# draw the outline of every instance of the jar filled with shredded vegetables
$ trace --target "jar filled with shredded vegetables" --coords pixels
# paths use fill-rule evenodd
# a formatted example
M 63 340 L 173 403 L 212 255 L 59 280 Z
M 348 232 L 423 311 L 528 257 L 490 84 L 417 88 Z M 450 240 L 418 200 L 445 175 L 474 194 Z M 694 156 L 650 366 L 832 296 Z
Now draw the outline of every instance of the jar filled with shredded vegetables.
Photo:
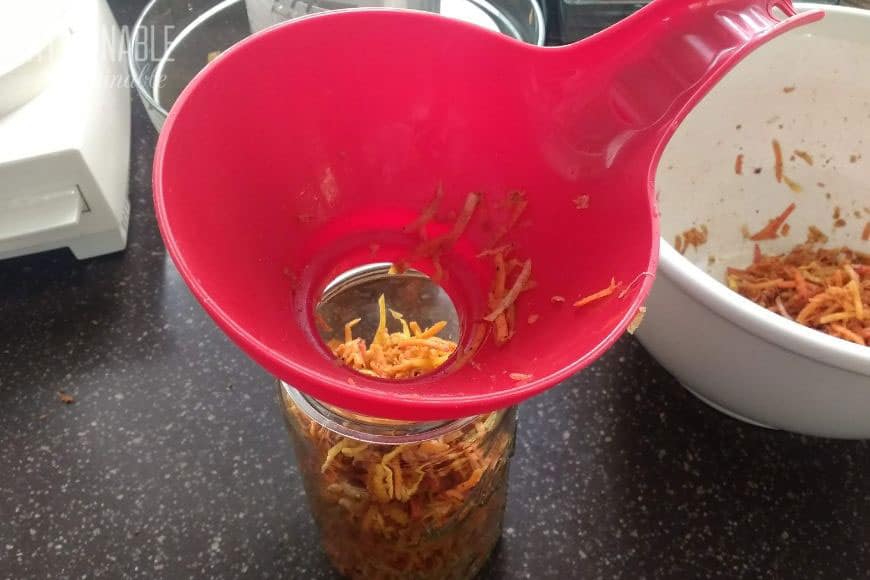
M 307 496 L 326 551 L 334 566 L 350 579 L 383 580 L 468 579 L 476 576 L 500 537 L 508 480 L 508 467 L 515 441 L 516 409 L 502 410 L 467 419 L 427 423 L 396 421 L 365 417 L 322 404 L 282 383 L 278 386 L 284 413 L 297 456 Z

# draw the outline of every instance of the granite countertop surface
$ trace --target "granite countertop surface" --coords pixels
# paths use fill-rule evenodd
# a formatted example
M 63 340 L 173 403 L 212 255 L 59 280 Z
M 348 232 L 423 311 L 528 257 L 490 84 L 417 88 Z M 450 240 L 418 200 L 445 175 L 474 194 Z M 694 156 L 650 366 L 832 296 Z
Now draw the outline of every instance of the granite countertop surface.
M 0 262 L 0 578 L 334 578 L 318 541 L 276 399 L 274 381 L 236 349 L 201 310 L 170 263 L 157 231 L 151 203 L 150 168 L 156 136 L 138 100 L 134 100 L 131 177 L 132 221 L 128 248 L 124 253 L 78 262 L 66 250 Z M 486 578 L 778 578 L 870 578 L 870 450 L 867 443 L 815 439 L 752 427 L 721 415 L 693 398 L 630 337 L 626 337 L 589 369 L 522 405 L 503 539 L 482 575 Z M 120 23 L 130 25 L 144 2 L 112 2 Z M 59 390 L 75 398 L 73 405 L 61 402 Z

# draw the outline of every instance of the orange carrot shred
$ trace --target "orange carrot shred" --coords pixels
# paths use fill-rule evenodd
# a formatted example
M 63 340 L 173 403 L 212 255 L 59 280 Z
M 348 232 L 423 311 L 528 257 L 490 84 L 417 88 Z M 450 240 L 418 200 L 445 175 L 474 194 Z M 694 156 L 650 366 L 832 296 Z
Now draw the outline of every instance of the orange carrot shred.
M 791 203 L 779 216 L 769 221 L 767 225 L 755 234 L 750 237 L 751 240 L 756 241 L 775 239 L 779 237 L 778 232 L 780 228 L 785 222 L 796 207 L 795 203 Z
M 443 187 L 439 184 L 433 199 L 416 220 L 404 228 L 405 233 L 412 233 L 422 230 L 436 215 L 443 197 Z
M 831 329 L 841 336 L 840 337 L 863 346 L 866 346 L 866 342 L 861 336 L 842 325 L 838 324 L 831 324 Z
M 480 195 L 476 193 L 469 193 L 467 197 L 461 213 L 454 224 L 454 226 L 449 236 L 450 241 L 454 242 L 460 237 L 467 227 L 480 200 Z
M 775 162 L 774 165 L 775 176 L 777 182 L 782 182 L 783 174 L 783 161 L 782 152 L 780 144 L 775 138 L 772 142 L 773 149 Z
M 759 244 L 756 243 L 754 246 L 753 257 L 753 263 L 756 264 L 760 262 L 762 260 L 763 256 Z
M 803 191 L 803 187 L 798 183 L 791 179 L 787 175 L 783 175 L 782 178 L 791 191 L 796 192 L 794 193 L 799 193 Z
M 524 194 L 521 191 L 511 192 L 509 201 L 511 208 L 511 214 L 508 220 L 496 234 L 493 240 L 493 244 L 498 243 L 503 237 L 507 235 L 516 224 L 525 210 L 528 204 Z
M 501 302 L 494 310 L 484 317 L 487 321 L 492 322 L 512 304 L 517 298 L 524 288 L 531 274 L 531 260 L 527 259 L 523 264 L 522 269 L 510 290 L 504 297 Z
M 577 300 L 573 305 L 576 307 L 580 307 L 590 303 L 601 299 L 613 294 L 618 286 L 614 278 L 612 278 L 609 286 L 603 289 Z
M 799 269 L 795 269 L 794 279 L 795 283 L 795 287 L 798 293 L 802 298 L 807 299 L 809 298 L 809 290 L 806 282 Z
M 808 152 L 800 150 L 795 150 L 794 155 L 799 158 L 806 162 L 808 165 L 812 166 L 814 161 L 812 157 Z
M 512 248 L 512 244 L 505 244 L 497 247 L 484 250 L 477 254 L 476 258 L 481 258 L 498 254 L 508 254 Z

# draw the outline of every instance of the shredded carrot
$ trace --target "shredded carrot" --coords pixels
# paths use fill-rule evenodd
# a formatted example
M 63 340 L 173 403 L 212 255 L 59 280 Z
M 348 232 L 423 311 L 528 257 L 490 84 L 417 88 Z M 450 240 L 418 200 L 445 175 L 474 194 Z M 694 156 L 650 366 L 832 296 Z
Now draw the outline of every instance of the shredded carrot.
M 861 238 L 864 242 L 870 240 L 870 221 L 868 221 L 865 225 Z
M 782 182 L 783 174 L 783 161 L 782 152 L 780 144 L 777 139 L 772 140 L 772 144 L 774 155 L 774 167 L 775 177 L 777 182 Z
M 525 381 L 531 379 L 533 375 L 524 373 L 519 373 L 513 372 L 509 373 L 509 377 L 513 380 L 518 381 Z
M 796 207 L 795 203 L 791 203 L 782 213 L 775 218 L 769 221 L 766 226 L 750 237 L 751 240 L 756 241 L 775 239 L 779 237 L 778 231 L 795 209 Z
M 493 240 L 492 245 L 497 243 L 509 233 L 519 220 L 528 205 L 524 192 L 515 191 L 510 194 L 508 198 L 508 204 L 511 210 L 508 220 L 497 232 Z
M 641 305 L 635 315 L 632 319 L 627 328 L 627 332 L 633 335 L 637 330 L 640 326 L 646 313 L 646 307 Z
M 489 256 L 493 256 L 498 253 L 505 255 L 509 253 L 512 248 L 512 244 L 508 243 L 497 247 L 484 250 L 477 254 L 476 258 L 481 258 Z
M 510 340 L 511 336 L 508 319 L 504 313 L 498 315 L 494 321 L 495 342 L 499 345 L 504 344 Z
M 709 232 L 706 225 L 702 224 L 699 228 L 694 226 L 678 235 L 675 241 L 675 247 L 682 255 L 691 247 L 696 249 L 707 242 Z
M 497 307 L 484 317 L 485 320 L 492 322 L 511 305 L 512 305 L 523 290 L 531 274 L 531 260 L 527 259 L 523 264 L 521 271 L 513 285 Z
M 480 201 L 480 195 L 472 192 L 468 194 L 461 213 L 454 224 L 454 226 L 450 233 L 448 238 L 451 243 L 456 241 L 460 237 L 467 227 L 474 213 L 476 208 Z
M 744 154 L 741 153 L 736 156 L 734 167 L 735 174 L 739 175 L 743 175 L 743 170 Z
M 812 157 L 808 152 L 800 150 L 795 150 L 794 153 L 795 156 L 801 159 L 811 166 L 813 165 L 814 161 Z
M 858 334 L 839 324 L 832 324 L 831 327 L 840 337 L 851 341 L 863 346 L 866 346 L 866 342 L 861 335 Z
M 727 268 L 726 279 L 730 288 L 760 305 L 798 323 L 859 344 L 866 344 L 870 323 L 870 255 L 843 248 L 822 249 L 811 243 L 796 246 L 789 254 L 769 256 L 760 254 L 747 269 Z
M 794 193 L 799 193 L 803 191 L 803 187 L 798 183 L 791 179 L 787 175 L 783 175 L 782 178 L 791 191 L 796 192 Z
M 407 233 L 414 233 L 422 230 L 436 215 L 443 198 L 443 187 L 439 184 L 433 199 L 426 207 L 417 219 L 409 225 L 405 226 L 404 231 Z
M 440 254 L 437 254 L 432 257 L 432 262 L 434 270 L 432 278 L 433 282 L 440 283 L 444 281 L 446 275 L 440 260 Z
M 439 254 L 446 250 L 459 239 L 467 227 L 471 219 L 480 200 L 480 195 L 473 192 L 467 196 L 461 212 L 454 223 L 453 228 L 448 232 L 432 239 L 423 241 L 414 252 L 414 256 L 419 257 L 428 257 L 430 258 Z
M 447 326 L 446 321 L 438 321 L 423 332 L 415 321 L 407 323 L 401 314 L 386 307 L 385 296 L 381 295 L 378 300 L 378 308 L 379 314 L 378 325 L 371 342 L 368 346 L 365 340 L 353 337 L 353 329 L 362 319 L 357 318 L 346 323 L 344 329 L 344 342 L 332 341 L 330 345 L 332 351 L 341 362 L 365 375 L 396 379 L 411 378 L 433 371 L 447 360 L 456 349 L 456 343 L 436 336 Z M 401 332 L 389 332 L 386 314 L 388 310 L 394 319 L 401 323 Z
M 610 284 L 605 288 L 582 298 L 572 304 L 576 307 L 581 307 L 592 302 L 602 299 L 614 293 L 618 286 L 614 278 L 612 278 Z
M 329 333 L 334 332 L 332 328 L 319 312 L 315 312 L 314 316 L 316 324 L 320 329 L 323 332 Z
M 828 238 L 820 229 L 815 226 L 808 226 L 808 232 L 806 242 L 808 244 L 822 243 L 823 244 L 828 242 Z
M 795 287 L 799 296 L 804 299 L 808 301 L 810 295 L 808 287 L 806 281 L 798 268 L 794 268 L 794 275 Z
M 506 318 L 509 331 L 507 339 L 508 341 L 512 337 L 515 331 L 516 325 L 516 304 L 514 303 L 508 307 L 503 315 Z
M 391 264 L 386 275 L 390 276 L 394 275 L 403 274 L 410 267 L 406 261 L 399 261 Z
M 361 321 L 361 318 L 357 318 L 345 324 L 344 331 L 345 343 L 349 343 L 353 341 L 352 328 Z
M 313 420 L 309 414 L 301 410 L 285 393 L 281 398 L 294 442 L 299 444 L 301 469 L 308 497 L 328 555 L 343 577 L 374 579 L 453 578 L 464 562 L 473 562 L 497 540 L 499 520 L 504 509 L 508 459 L 513 448 L 515 419 L 509 410 L 484 413 L 463 424 L 427 438 L 397 445 L 370 443 L 347 437 Z M 392 431 L 395 420 L 364 418 L 369 423 Z M 350 365 L 361 373 L 370 374 L 373 363 Z M 398 366 L 404 367 L 430 363 L 410 358 Z M 361 379 L 347 376 L 346 382 L 353 386 Z M 342 414 L 352 420 L 360 416 L 349 411 Z
M 500 253 L 496 253 L 494 256 L 494 265 L 495 273 L 493 287 L 493 297 L 496 303 L 490 306 L 491 308 L 495 308 L 497 304 L 504 296 L 506 289 L 506 279 L 507 273 L 504 260 L 504 256 Z

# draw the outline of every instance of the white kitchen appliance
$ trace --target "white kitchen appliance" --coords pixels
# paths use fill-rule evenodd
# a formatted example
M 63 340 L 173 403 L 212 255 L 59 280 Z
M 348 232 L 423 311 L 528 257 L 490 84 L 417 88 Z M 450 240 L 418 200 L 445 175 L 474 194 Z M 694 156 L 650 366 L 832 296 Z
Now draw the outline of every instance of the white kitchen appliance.
M 104 0 L 61 0 L 34 2 L 27 0 L 0 0 L 0 259 L 68 246 L 79 260 L 124 249 L 126 243 L 130 209 L 128 194 L 130 135 L 130 94 L 122 34 Z

